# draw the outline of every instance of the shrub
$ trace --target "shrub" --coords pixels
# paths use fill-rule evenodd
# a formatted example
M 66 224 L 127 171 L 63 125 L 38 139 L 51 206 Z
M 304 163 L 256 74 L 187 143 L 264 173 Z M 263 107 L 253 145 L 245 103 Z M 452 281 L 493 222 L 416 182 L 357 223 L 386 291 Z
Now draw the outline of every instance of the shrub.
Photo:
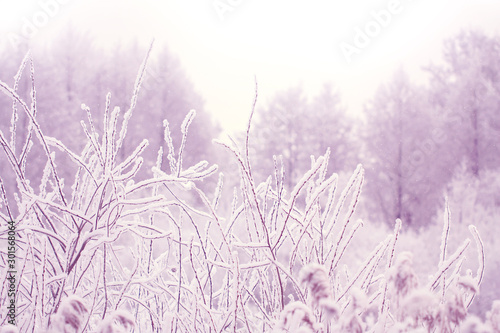
M 36 118 L 36 97 L 33 62 L 26 56 L 23 66 L 29 61 L 33 86 L 31 106 L 19 98 L 15 89 L 0 81 L 0 87 L 31 118 L 24 150 L 19 155 L 0 131 L 0 142 L 17 180 L 16 215 L 3 190 L 1 220 L 17 222 L 17 326 L 21 332 L 42 331 L 63 332 L 72 331 L 125 332 L 134 326 L 137 332 L 291 332 L 396 332 L 421 330 L 451 332 L 463 321 L 481 281 L 482 264 L 475 276 L 461 274 L 461 265 L 470 241 L 466 241 L 449 256 L 448 251 L 449 219 L 445 218 L 439 266 L 429 283 L 420 286 L 413 270 L 411 253 L 395 253 L 402 225 L 398 219 L 392 233 L 380 242 L 360 265 L 345 260 L 355 234 L 363 227 L 363 221 L 352 219 L 361 194 L 364 171 L 359 165 L 344 189 L 339 191 L 337 174 L 327 175 L 329 151 L 317 158 L 311 157 L 311 167 L 288 194 L 285 188 L 283 164 L 279 158 L 274 158 L 274 174 L 261 184 L 255 184 L 249 156 L 250 117 L 246 139 L 241 149 L 234 143 L 216 142 L 232 153 L 239 166 L 240 188 L 234 191 L 231 208 L 224 218 L 220 210 L 223 176 L 212 194 L 199 189 L 198 182 L 215 174 L 217 167 L 204 161 L 189 167 L 183 166 L 183 154 L 189 127 L 195 116 L 195 111 L 189 112 L 181 127 L 183 137 L 177 148 L 172 141 L 168 121 L 163 122 L 170 170 L 161 170 L 162 149 L 148 179 L 136 181 L 135 177 L 143 162 L 141 155 L 149 143 L 142 140 L 131 155 L 121 160 L 119 153 L 136 103 L 148 57 L 139 71 L 129 109 L 124 115 L 119 126 L 120 108 L 110 110 L 111 95 L 106 98 L 102 133 L 98 133 L 88 107 L 81 106 L 88 116 L 87 123 L 82 122 L 87 142 L 82 153 L 71 152 L 60 140 L 46 136 Z M 40 186 L 36 190 L 23 172 L 34 137 L 44 149 L 47 162 L 40 175 Z M 55 148 L 69 156 L 78 168 L 70 192 L 65 187 L 66 181 L 59 177 Z M 496 306 L 489 317 L 492 327 L 498 323 Z M 8 268 L 4 259 L 1 266 L 5 286 Z M 483 248 L 475 228 L 471 227 L 477 246 Z M 7 302 L 6 287 L 0 293 L 2 304 Z M 7 228 L 1 226 L 0 235 L 6 238 Z M 6 318 L 6 306 L 0 310 L 1 318 Z M 15 135 L 16 127 L 11 125 L 11 135 Z

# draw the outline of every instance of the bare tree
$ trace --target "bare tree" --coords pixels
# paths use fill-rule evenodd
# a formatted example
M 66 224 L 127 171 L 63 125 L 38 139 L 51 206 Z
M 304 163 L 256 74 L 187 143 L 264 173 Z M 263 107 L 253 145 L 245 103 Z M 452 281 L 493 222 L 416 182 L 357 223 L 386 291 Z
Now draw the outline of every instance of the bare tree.
M 366 114 L 366 121 L 364 133 L 364 154 L 366 161 L 363 161 L 367 168 L 366 182 L 368 195 L 371 199 L 373 205 L 372 210 L 378 218 L 390 223 L 399 218 L 410 225 L 419 226 L 429 223 L 432 215 L 432 207 L 439 203 L 438 199 L 433 205 L 429 199 L 435 199 L 440 190 L 437 180 L 434 176 L 438 171 L 433 164 L 437 151 L 436 142 L 429 140 L 435 136 L 429 111 L 425 102 L 425 92 L 422 88 L 412 85 L 406 74 L 400 69 L 389 84 L 380 87 L 372 101 L 368 103 L 365 110 Z

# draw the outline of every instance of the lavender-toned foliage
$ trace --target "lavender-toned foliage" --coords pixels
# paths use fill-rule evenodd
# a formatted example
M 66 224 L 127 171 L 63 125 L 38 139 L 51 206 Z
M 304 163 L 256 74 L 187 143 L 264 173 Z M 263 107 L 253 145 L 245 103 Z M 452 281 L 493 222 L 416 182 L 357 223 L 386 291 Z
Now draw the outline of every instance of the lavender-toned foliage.
M 203 180 L 217 177 L 217 166 L 204 161 L 190 164 L 183 154 L 197 113 L 191 110 L 182 123 L 180 140 L 173 140 L 168 120 L 163 122 L 164 146 L 159 147 L 155 161 L 150 161 L 144 177 L 138 177 L 139 171 L 148 165 L 142 156 L 150 141 L 134 139 L 136 149 L 122 153 L 147 69 L 149 50 L 136 79 L 129 106 L 123 114 L 118 106 L 111 111 L 112 95 L 106 95 L 104 115 L 100 127 L 88 106 L 82 105 L 82 129 L 85 139 L 81 152 L 75 152 L 61 140 L 46 135 L 38 119 L 34 65 L 30 56 L 25 57 L 21 67 L 29 66 L 32 89 L 28 103 L 8 84 L 0 80 L 0 88 L 15 102 L 9 135 L 0 132 L 0 142 L 16 181 L 15 202 L 9 201 L 2 185 L 0 220 L 15 220 L 18 233 L 17 329 L 21 332 L 128 332 L 330 332 L 452 332 L 462 325 L 473 325 L 467 318 L 467 311 L 480 286 L 484 269 L 482 240 L 474 226 L 471 231 L 480 254 L 476 274 L 463 273 L 462 264 L 471 240 L 455 248 L 448 244 L 449 221 L 446 217 L 440 253 L 436 253 L 439 264 L 428 283 L 420 285 L 413 270 L 412 255 L 406 252 L 398 253 L 398 243 L 404 226 L 401 220 L 396 220 L 393 233 L 384 238 L 357 263 L 348 260 L 357 235 L 365 224 L 353 216 L 360 201 L 365 172 L 359 164 L 341 192 L 338 187 L 339 175 L 328 173 L 329 149 L 321 156 L 311 158 L 309 168 L 288 187 L 282 160 L 274 158 L 274 174 L 260 183 L 255 180 L 250 151 L 251 120 L 248 125 L 245 144 L 242 149 L 234 142 L 216 141 L 231 153 L 239 169 L 239 186 L 233 193 L 231 209 L 221 209 L 223 177 L 209 191 L 201 185 Z M 24 167 L 29 162 L 31 141 L 41 146 L 44 153 L 37 182 L 28 176 Z M 29 120 L 24 144 L 16 147 L 19 127 L 16 114 L 22 112 Z M 74 166 L 75 172 L 71 178 L 61 176 L 58 154 L 64 154 Z M 498 304 L 494 303 L 485 325 L 494 331 L 498 328 Z M 2 258 L 0 275 L 5 286 L 7 267 Z M 1 307 L 0 316 L 5 326 L 6 308 Z M 7 297 L 4 287 L 0 293 L 2 305 Z M 1 226 L 0 235 L 6 238 L 7 228 Z

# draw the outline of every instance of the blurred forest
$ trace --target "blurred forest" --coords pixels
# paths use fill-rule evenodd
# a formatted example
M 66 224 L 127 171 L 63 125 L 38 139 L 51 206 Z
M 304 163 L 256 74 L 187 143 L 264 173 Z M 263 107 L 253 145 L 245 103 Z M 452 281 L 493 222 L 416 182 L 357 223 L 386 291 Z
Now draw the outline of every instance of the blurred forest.
M 500 166 L 500 40 L 498 36 L 490 37 L 478 31 L 467 31 L 447 40 L 443 46 L 444 65 L 429 65 L 422 70 L 428 72 L 429 82 L 423 86 L 415 85 L 402 69 L 394 74 L 392 81 L 381 85 L 373 98 L 366 102 L 363 117 L 352 118 L 332 83 L 325 83 L 321 91 L 310 99 L 300 87 L 291 87 L 276 94 L 268 105 L 258 107 L 251 134 L 253 144 L 252 157 L 259 162 L 255 172 L 263 178 L 274 172 L 273 156 L 282 156 L 276 159 L 278 164 L 282 161 L 288 186 L 297 182 L 297 178 L 310 168 L 312 155 L 317 156 L 331 149 L 329 166 L 333 172 L 351 172 L 359 162 L 367 169 L 365 192 L 365 208 L 370 220 L 392 224 L 398 217 L 414 229 L 429 225 L 443 204 L 451 180 L 463 164 L 473 179 L 480 179 L 485 172 L 498 170 Z M 115 46 L 110 52 L 93 47 L 91 37 L 69 30 L 43 49 L 33 50 L 36 70 L 38 118 L 46 133 L 59 139 L 71 149 L 81 152 L 84 130 L 80 123 L 86 116 L 82 103 L 89 107 L 93 116 L 102 116 L 106 101 L 106 94 L 110 91 L 112 101 L 123 110 L 129 107 L 128 93 L 133 86 L 136 72 L 145 51 L 137 45 Z M 156 160 L 155 152 L 163 144 L 163 120 L 167 118 L 174 142 L 181 142 L 180 124 L 189 110 L 196 109 L 197 115 L 186 145 L 188 164 L 201 160 L 216 162 L 231 176 L 231 168 L 226 166 L 229 156 L 211 142 L 222 131 L 205 110 L 202 96 L 196 91 L 183 70 L 181 62 L 163 45 L 161 51 L 149 64 L 145 81 L 124 147 L 125 154 L 133 151 L 145 139 L 149 140 L 143 172 L 147 172 Z M 11 125 L 26 129 L 28 121 L 23 113 L 17 113 L 18 119 L 12 119 L 12 102 L 3 94 L 0 98 L 0 128 L 7 134 Z M 17 54 L 1 53 L 2 77 L 14 79 L 26 50 L 19 49 Z M 19 82 L 17 89 L 21 97 L 28 99 L 31 89 L 30 78 L 25 76 Z M 38 173 L 44 164 L 43 158 L 38 165 L 27 165 L 28 172 Z M 35 144 L 29 154 L 41 154 Z M 5 159 L 0 159 L 0 168 L 7 170 Z M 9 138 L 21 144 L 25 138 Z M 238 179 L 228 182 L 237 185 Z M 8 188 L 14 185 L 5 180 Z
M 94 47 L 91 38 L 70 28 L 64 34 L 42 49 L 36 48 L 31 50 L 35 65 L 35 73 L 38 119 L 46 134 L 63 142 L 69 149 L 79 152 L 83 151 L 85 134 L 81 121 L 88 119 L 83 105 L 90 108 L 91 115 L 98 119 L 102 119 L 107 100 L 107 94 L 111 93 L 110 104 L 119 106 L 122 114 L 130 107 L 130 92 L 133 88 L 137 72 L 146 51 L 135 44 L 125 46 L 118 44 L 110 50 L 104 50 Z M 168 164 L 168 147 L 165 147 L 163 122 L 166 118 L 174 142 L 180 143 L 182 135 L 180 129 L 183 120 L 190 109 L 195 109 L 197 113 L 196 121 L 192 124 L 189 139 L 186 143 L 185 163 L 192 165 L 202 160 L 213 159 L 216 152 L 211 142 L 221 131 L 204 109 L 202 96 L 193 90 L 193 86 L 184 72 L 179 60 L 164 46 L 159 45 L 158 56 L 150 61 L 142 89 L 139 96 L 136 109 L 132 117 L 121 153 L 123 158 L 142 145 L 144 138 L 150 143 L 144 150 L 144 164 L 138 178 L 145 178 L 144 172 L 149 172 L 156 161 L 158 148 L 163 145 L 164 156 L 163 161 Z M 5 133 L 10 133 L 9 128 L 12 124 L 27 133 L 29 120 L 21 111 L 16 114 L 17 119 L 12 119 L 12 102 L 3 93 L 0 97 L 0 129 Z M 19 48 L 17 54 L 5 53 L 0 54 L 1 72 L 3 78 L 13 85 L 21 62 L 28 49 Z M 40 157 L 39 164 L 26 166 L 27 174 L 40 175 L 46 162 L 41 149 L 35 144 L 29 153 Z M 28 100 L 31 93 L 31 78 L 26 75 L 20 79 L 17 91 L 22 98 Z M 11 138 L 17 143 L 16 150 L 18 154 L 26 137 Z M 14 178 L 4 180 L 7 189 L 15 188 Z M 7 161 L 3 157 L 0 161 L 0 169 L 8 171 Z M 58 164 L 65 164 L 65 154 L 56 154 Z M 62 178 L 71 177 L 75 170 L 66 170 Z M 97 130 L 102 130 L 99 123 L 95 123 Z
M 291 185 L 297 181 L 296 175 L 301 175 L 310 168 L 310 155 L 318 156 L 326 151 L 329 146 L 331 150 L 331 167 L 335 172 L 352 171 L 357 163 L 362 163 L 366 170 L 364 198 L 367 203 L 364 217 L 372 221 L 381 221 L 391 224 L 399 217 L 406 225 L 416 229 L 429 225 L 443 205 L 445 196 L 450 190 L 449 185 L 454 175 L 464 167 L 472 182 L 491 171 L 498 171 L 500 164 L 500 42 L 499 36 L 489 37 L 480 32 L 470 31 L 460 34 L 446 41 L 443 46 L 444 65 L 429 65 L 422 69 L 428 73 L 428 84 L 421 86 L 414 84 L 403 69 L 396 72 L 391 81 L 381 85 L 373 98 L 366 102 L 362 119 L 353 119 L 342 105 L 341 98 L 329 84 L 311 100 L 307 99 L 299 86 L 277 94 L 271 103 L 259 110 L 259 119 L 254 127 L 255 159 L 261 161 L 272 160 L 272 156 L 282 152 L 285 170 Z M 267 175 L 272 169 L 272 165 L 263 165 L 262 175 Z M 498 199 L 490 204 L 499 206 Z
M 366 170 L 362 209 L 359 213 L 368 223 L 393 225 L 399 217 L 406 228 L 421 232 L 434 224 L 444 208 L 445 195 L 460 203 L 457 214 L 468 212 L 463 219 L 458 214 L 457 223 L 476 224 L 483 236 L 500 221 L 491 221 L 491 216 L 500 216 L 500 39 L 477 31 L 466 31 L 447 40 L 443 45 L 443 64 L 429 65 L 422 69 L 429 75 L 426 85 L 415 85 L 403 69 L 395 73 L 392 80 L 380 86 L 373 98 L 365 103 L 364 116 L 357 118 L 350 116 L 333 84 L 327 82 L 316 96 L 307 96 L 301 87 L 291 87 L 276 94 L 268 106 L 259 103 L 251 130 L 253 170 L 258 180 L 262 181 L 277 168 L 285 168 L 287 191 L 311 166 L 311 155 L 318 156 L 330 150 L 329 171 L 351 173 L 360 162 Z M 110 91 L 112 103 L 126 111 L 137 70 L 146 51 L 137 45 L 118 45 L 109 51 L 93 47 L 91 38 L 69 30 L 43 49 L 33 50 L 39 122 L 47 135 L 57 138 L 74 151 L 82 151 L 85 133 L 80 121 L 87 117 L 81 103 L 87 105 L 94 117 L 101 120 L 106 104 L 106 94 Z M 202 96 L 196 91 L 183 70 L 181 60 L 175 57 L 166 46 L 160 46 L 161 52 L 150 61 L 144 83 L 124 146 L 124 157 L 136 150 L 144 138 L 148 140 L 142 172 L 149 172 L 156 161 L 156 151 L 163 144 L 163 120 L 167 118 L 174 142 L 181 142 L 180 124 L 190 109 L 197 110 L 197 117 L 191 126 L 184 156 L 188 166 L 202 160 L 218 164 L 226 175 L 225 188 L 240 184 L 232 163 L 223 149 L 212 144 L 212 139 L 218 137 L 221 130 L 205 110 Z M 0 129 L 7 134 L 11 125 L 27 133 L 29 121 L 21 111 L 12 119 L 12 101 L 6 96 L 0 95 Z M 17 54 L 0 53 L 1 78 L 12 85 L 26 50 L 19 49 Z M 30 179 L 39 179 L 47 159 L 40 148 L 35 142 L 29 153 L 39 161 L 25 166 Z M 28 76 L 23 76 L 16 90 L 26 100 L 30 100 L 31 82 Z M 9 196 L 13 196 L 15 178 L 1 174 Z M 19 154 L 25 137 L 11 137 Z M 493 237 L 487 245 L 497 254 L 499 245 Z M 60 167 L 64 165 L 66 157 L 56 152 L 56 160 Z M 3 156 L 0 160 L 0 170 L 10 170 Z M 72 177 L 74 170 L 66 170 L 62 178 Z M 500 271 L 499 259 L 490 266 Z M 215 187 L 216 180 L 206 182 L 207 186 Z M 169 163 L 166 155 L 162 163 Z

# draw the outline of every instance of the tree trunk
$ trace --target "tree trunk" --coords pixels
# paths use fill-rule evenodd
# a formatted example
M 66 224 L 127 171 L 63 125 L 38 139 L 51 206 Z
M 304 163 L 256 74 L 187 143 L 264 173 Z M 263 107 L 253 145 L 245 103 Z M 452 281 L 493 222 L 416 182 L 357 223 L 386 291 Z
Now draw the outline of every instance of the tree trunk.
M 397 171 L 397 179 L 396 177 L 397 185 L 396 183 L 397 188 L 396 209 L 395 219 L 401 219 L 403 214 L 403 205 L 402 201 L 403 193 L 403 176 L 402 172 L 403 166 L 403 132 L 402 107 L 401 101 L 398 106 L 398 131 L 397 135 L 398 141 L 397 165 L 396 163 Z
M 472 112 L 472 127 L 473 131 L 471 159 L 471 171 L 474 176 L 478 176 L 479 172 L 479 140 L 478 117 L 478 109 L 473 107 Z

